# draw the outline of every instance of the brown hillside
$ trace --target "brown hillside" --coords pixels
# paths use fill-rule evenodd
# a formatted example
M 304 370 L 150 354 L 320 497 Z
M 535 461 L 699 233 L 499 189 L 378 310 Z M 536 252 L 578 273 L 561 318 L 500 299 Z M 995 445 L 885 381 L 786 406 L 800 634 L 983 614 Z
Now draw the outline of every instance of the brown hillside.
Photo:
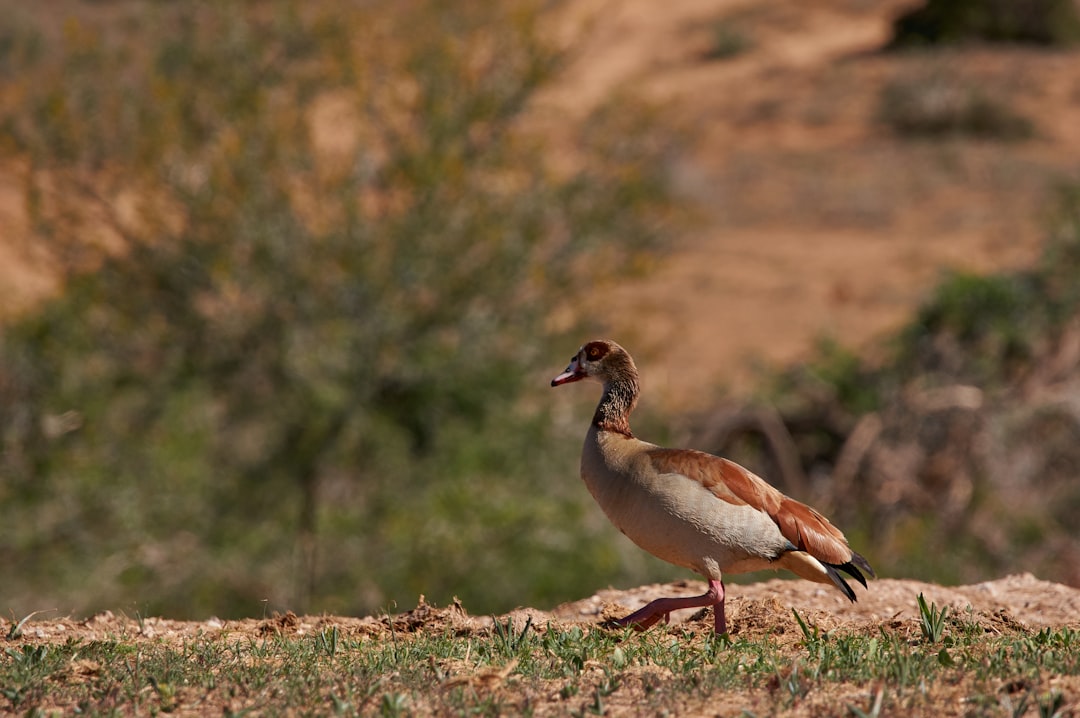
M 891 22 L 910 2 L 865 3 L 839 0 L 808 4 L 793 0 L 765 5 L 719 0 L 657 3 L 646 0 L 599 0 L 574 4 L 573 27 L 586 27 L 579 56 L 548 100 L 559 118 L 581 112 L 615 89 L 638 94 L 659 105 L 670 126 L 689 130 L 695 144 L 676 170 L 680 189 L 698 201 L 702 220 L 650 276 L 624 282 L 590 308 L 611 334 L 640 352 L 658 352 L 678 341 L 680 362 L 643 362 L 648 395 L 673 406 L 698 408 L 710 395 L 703 388 L 749 389 L 756 363 L 779 364 L 803 358 L 818 337 L 829 336 L 848 346 L 863 347 L 904 320 L 946 268 L 987 271 L 1025 266 L 1037 254 L 1057 181 L 1075 171 L 1080 149 L 1080 78 L 1075 71 L 1080 53 L 1013 48 L 953 50 L 922 54 L 883 54 Z M 889 82 L 939 77 L 962 87 L 977 87 L 1035 123 L 1033 139 L 1017 142 L 949 138 L 928 140 L 897 137 L 880 119 L 880 96 Z M 747 48 L 729 59 L 707 59 L 717 23 L 724 33 L 740 37 Z
M 1016 48 L 974 49 L 923 54 L 881 54 L 891 20 L 911 3 L 831 0 L 809 4 L 788 0 L 763 5 L 729 0 L 587 0 L 567 5 L 556 30 L 573 43 L 574 60 L 533 112 L 553 132 L 618 90 L 657 104 L 662 122 L 692 138 L 690 150 L 679 160 L 675 175 L 680 191 L 698 202 L 698 222 L 648 276 L 626 280 L 584 308 L 611 334 L 646 358 L 678 341 L 680 363 L 643 361 L 649 396 L 665 408 L 701 408 L 715 387 L 748 392 L 756 365 L 790 362 L 806 355 L 816 338 L 825 335 L 859 348 L 902 322 L 946 267 L 983 271 L 1022 266 L 1036 255 L 1057 180 L 1075 171 L 1080 149 L 1080 80 L 1075 71 L 1079 53 Z M 915 140 L 895 136 L 878 117 L 882 90 L 892 80 L 940 76 L 962 85 L 978 86 L 1033 121 L 1035 137 L 1018 143 L 963 139 Z M 52 289 L 48 272 L 25 251 L 26 223 L 21 209 L 18 168 L 0 168 L 0 316 L 12 314 Z M 736 38 L 742 49 L 727 59 L 708 59 L 717 34 Z

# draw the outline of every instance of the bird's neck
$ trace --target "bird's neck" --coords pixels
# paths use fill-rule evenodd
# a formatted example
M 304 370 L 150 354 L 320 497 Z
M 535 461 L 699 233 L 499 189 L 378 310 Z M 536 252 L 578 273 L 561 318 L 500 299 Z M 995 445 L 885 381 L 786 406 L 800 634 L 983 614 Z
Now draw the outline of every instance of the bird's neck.
M 603 393 L 593 418 L 593 423 L 599 430 L 619 433 L 629 438 L 633 438 L 629 423 L 629 416 L 637 402 L 639 388 L 637 378 L 633 376 L 620 376 L 612 379 L 604 384 Z

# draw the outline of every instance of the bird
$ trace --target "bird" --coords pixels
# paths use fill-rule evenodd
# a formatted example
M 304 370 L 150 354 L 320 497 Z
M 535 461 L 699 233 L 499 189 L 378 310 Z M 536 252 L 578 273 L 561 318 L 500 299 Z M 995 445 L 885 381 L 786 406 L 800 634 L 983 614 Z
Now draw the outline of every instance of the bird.
M 611 522 L 637 546 L 661 559 L 701 574 L 709 584 L 707 592 L 699 596 L 658 598 L 640 609 L 611 623 L 644 631 L 677 609 L 713 606 L 715 633 L 727 634 L 724 576 L 766 570 L 786 569 L 806 580 L 832 585 L 853 603 L 857 597 L 841 571 L 867 588 L 865 575 L 876 576 L 866 558 L 851 549 L 843 533 L 818 511 L 786 495 L 749 470 L 727 459 L 696 450 L 666 448 L 635 438 L 628 420 L 638 401 L 640 392 L 639 374 L 632 356 L 616 342 L 602 339 L 584 343 L 563 372 L 550 381 L 553 387 L 589 379 L 603 384 L 601 397 L 586 435 L 581 460 L 581 476 L 587 488 Z

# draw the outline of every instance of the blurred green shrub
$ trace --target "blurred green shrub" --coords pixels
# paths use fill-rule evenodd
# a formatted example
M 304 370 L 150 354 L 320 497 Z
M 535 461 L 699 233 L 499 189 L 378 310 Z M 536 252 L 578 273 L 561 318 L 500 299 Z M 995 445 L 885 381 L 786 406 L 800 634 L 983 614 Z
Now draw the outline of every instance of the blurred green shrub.
M 558 67 L 560 56 L 542 39 L 537 9 L 524 3 L 217 4 L 183 2 L 139 7 L 109 26 L 69 18 L 46 52 L 6 54 L 12 86 L 3 116 L 3 157 L 25 169 L 25 196 L 37 247 L 64 276 L 63 294 L 4 330 L 0 345 L 0 574 L 0 605 L 19 614 L 47 606 L 80 613 L 110 607 L 179 616 L 250 616 L 270 607 L 365 613 L 424 593 L 438 602 L 457 594 L 478 612 L 578 596 L 618 577 L 615 550 L 583 516 L 587 497 L 577 484 L 576 444 L 556 435 L 537 387 L 577 340 L 547 327 L 550 316 L 657 244 L 670 208 L 663 171 L 668 146 L 625 105 L 605 108 L 557 168 L 519 121 L 522 111 Z
M 959 79 L 940 73 L 922 72 L 892 80 L 882 90 L 879 106 L 879 115 L 882 121 L 899 135 L 910 137 L 935 137 L 958 136 L 1003 140 L 1020 140 L 1033 137 L 1035 129 L 1031 120 L 1011 108 L 1005 100 Z
M 1046 331 L 1049 308 L 1033 277 L 1027 274 L 985 276 L 959 272 L 944 278 L 907 328 L 899 343 L 898 362 L 910 376 L 918 373 L 946 375 L 954 380 L 974 383 L 981 386 L 1000 385 L 1015 379 L 1015 373 L 1031 361 L 1040 336 Z
M 726 18 L 720 18 L 712 22 L 709 28 L 710 43 L 704 54 L 705 60 L 726 60 L 742 55 L 753 48 L 754 42 L 750 34 L 735 22 Z
M 871 361 L 855 355 L 829 340 L 821 340 L 811 361 L 775 375 L 769 397 L 785 413 L 800 414 L 811 405 L 829 404 L 839 409 L 847 421 L 878 409 L 904 384 L 915 381 L 937 385 L 954 383 L 971 384 L 991 390 L 1007 390 L 1023 379 L 1056 348 L 1067 326 L 1080 314 L 1080 183 L 1062 186 L 1052 227 L 1038 262 L 1033 268 L 987 275 L 956 271 L 946 273 L 906 325 L 893 338 L 887 356 Z
M 983 276 L 960 272 L 946 275 L 898 338 L 893 370 L 906 380 L 919 376 L 942 377 L 936 381 L 959 381 L 993 389 L 1007 388 L 1021 382 L 1055 350 L 1066 328 L 1080 312 L 1080 183 L 1062 186 L 1052 227 L 1039 260 L 1031 269 Z
M 972 42 L 1017 43 L 1053 46 L 1071 45 L 1080 41 L 1080 20 L 1075 3 L 1071 0 L 928 0 L 926 4 L 904 13 L 894 21 L 893 39 L 890 44 L 892 48 L 974 43 Z

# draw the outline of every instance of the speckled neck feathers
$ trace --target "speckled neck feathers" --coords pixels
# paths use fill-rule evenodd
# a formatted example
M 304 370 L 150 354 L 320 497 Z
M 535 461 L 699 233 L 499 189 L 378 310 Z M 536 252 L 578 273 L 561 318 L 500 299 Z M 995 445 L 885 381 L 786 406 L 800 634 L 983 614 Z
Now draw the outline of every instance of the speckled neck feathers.
M 600 430 L 618 433 L 630 438 L 634 437 L 629 424 L 629 416 L 637 404 L 639 392 L 639 382 L 636 367 L 627 353 L 621 351 L 617 354 L 609 355 L 605 363 L 606 374 L 603 384 L 603 393 L 593 418 L 593 424 Z

